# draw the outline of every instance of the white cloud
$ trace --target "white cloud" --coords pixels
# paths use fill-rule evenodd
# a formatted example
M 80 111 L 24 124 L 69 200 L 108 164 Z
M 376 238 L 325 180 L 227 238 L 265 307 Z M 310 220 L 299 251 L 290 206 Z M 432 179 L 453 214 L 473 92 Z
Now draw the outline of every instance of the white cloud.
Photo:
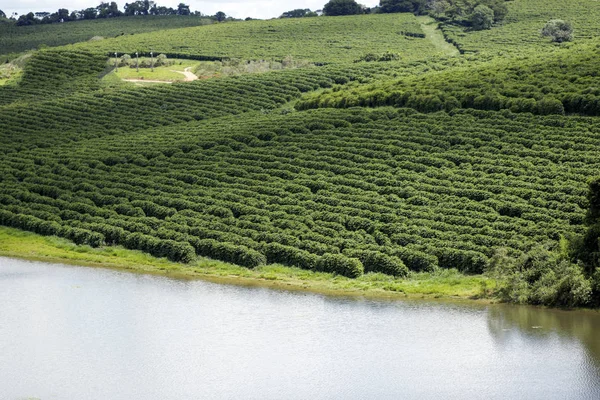
M 308 8 L 312 10 L 322 9 L 328 0 L 244 0 L 210 0 L 204 1 L 165 0 L 156 1 L 158 5 L 176 8 L 180 2 L 190 5 L 191 10 L 201 12 L 207 15 L 213 15 L 218 11 L 223 11 L 229 16 L 237 18 L 244 18 L 248 17 L 265 19 L 277 17 L 286 11 L 294 9 L 303 9 Z M 42 11 L 53 12 L 60 8 L 65 8 L 70 11 L 83 9 L 96 6 L 102 2 L 112 0 L 100 0 L 96 1 L 86 0 L 20 0 L 11 6 L 0 5 L 1 9 L 9 16 L 15 11 L 20 15 L 25 13 Z M 379 4 L 378 0 L 361 1 L 357 1 L 371 7 Z M 116 2 L 122 10 L 125 3 L 136 0 L 122 0 Z

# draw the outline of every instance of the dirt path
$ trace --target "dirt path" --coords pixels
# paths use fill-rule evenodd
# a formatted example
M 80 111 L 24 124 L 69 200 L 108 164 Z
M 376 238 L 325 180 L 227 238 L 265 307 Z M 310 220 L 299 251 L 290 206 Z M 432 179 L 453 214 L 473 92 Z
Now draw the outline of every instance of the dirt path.
M 190 71 L 191 67 L 187 67 L 183 71 L 179 71 L 171 70 L 171 72 L 174 72 L 179 73 L 184 75 L 185 77 L 184 81 L 189 82 L 189 81 L 193 81 L 199 79 L 196 75 L 191 72 Z M 122 80 L 127 82 L 142 83 L 167 83 L 169 84 L 174 82 L 172 81 L 159 80 L 139 79 L 122 79 Z
M 130 82 L 150 83 L 167 83 L 169 84 L 174 82 L 169 81 L 155 80 L 137 79 L 122 79 L 123 81 Z
M 184 75 L 185 76 L 185 80 L 186 82 L 193 81 L 199 79 L 196 75 L 191 72 L 190 71 L 191 67 L 188 67 L 183 70 L 185 71 L 173 71 L 172 69 L 172 72 L 176 72 Z
M 453 45 L 445 41 L 442 32 L 438 28 L 437 21 L 431 17 L 427 16 L 418 16 L 417 19 L 421 26 L 421 28 L 427 39 L 429 39 L 436 48 L 445 54 L 451 56 L 455 56 L 460 54 L 457 48 Z

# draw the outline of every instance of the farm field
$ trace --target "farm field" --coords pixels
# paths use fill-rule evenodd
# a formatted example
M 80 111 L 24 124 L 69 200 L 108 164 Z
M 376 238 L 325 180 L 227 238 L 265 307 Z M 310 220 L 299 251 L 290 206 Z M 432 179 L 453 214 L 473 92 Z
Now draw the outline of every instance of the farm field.
M 127 17 L 74 21 L 61 24 L 49 24 L 30 26 L 15 26 L 11 24 L 0 24 L 0 58 L 10 59 L 13 55 L 41 47 L 53 47 L 93 40 L 103 40 L 120 36 L 131 35 L 154 31 L 161 31 L 178 28 L 205 25 L 211 23 L 210 19 L 193 16 L 133 16 Z
M 474 31 L 457 26 L 448 24 L 442 25 L 446 36 L 452 41 L 463 51 L 467 53 L 479 53 L 503 57 L 509 54 L 515 54 L 535 56 L 546 51 L 552 45 L 548 38 L 541 37 L 540 32 L 546 22 L 552 19 L 562 19 L 572 23 L 577 41 L 597 38 L 600 33 L 600 26 L 598 22 L 600 15 L 600 8 L 595 0 L 574 0 L 567 3 L 555 0 L 516 0 L 506 2 L 509 11 L 504 22 L 492 30 Z
M 600 86 L 598 24 L 593 17 L 574 14 L 592 0 L 579 0 L 565 13 L 579 32 L 574 43 L 558 45 L 540 37 L 538 26 L 560 9 L 558 0 L 510 1 L 507 20 L 487 31 L 473 32 L 441 24 L 463 54 L 447 43 L 431 18 L 406 13 L 234 22 L 128 35 L 40 50 L 29 54 L 21 72 L 0 89 L 0 225 L 62 238 L 91 247 L 119 246 L 191 266 L 199 260 L 212 259 L 252 269 L 275 265 L 366 280 L 373 274 L 389 275 L 396 283 L 407 277 L 446 271 L 498 282 L 497 297 L 507 301 L 551 305 L 593 305 L 600 297 L 600 276 L 594 264 L 584 263 L 575 249 L 589 236 L 594 197 L 589 195 L 589 180 L 600 173 Z M 154 74 L 126 66 L 113 71 L 114 52 L 119 57 L 139 51 L 143 60 L 149 51 L 175 60 L 176 65 L 157 68 Z M 167 80 L 181 79 L 184 68 L 203 78 L 192 82 L 139 86 L 121 79 Z
M 107 54 L 116 52 L 120 54 L 138 51 L 146 54 L 153 50 L 162 52 L 173 58 L 186 56 L 191 57 L 236 58 L 244 60 L 281 60 L 287 56 L 318 63 L 352 62 L 369 53 L 380 54 L 388 51 L 399 54 L 401 59 L 409 60 L 422 59 L 427 56 L 441 53 L 428 39 L 404 34 L 422 34 L 421 26 L 413 14 L 381 14 L 381 15 L 347 16 L 333 17 L 244 21 L 172 30 L 167 35 L 159 32 L 125 36 L 106 40 L 74 44 L 71 48 L 75 50 L 99 51 Z
M 595 116 L 600 115 L 600 91 L 597 85 L 598 61 L 600 54 L 600 41 L 595 39 L 583 44 L 557 49 L 540 56 L 503 58 L 493 62 L 482 63 L 476 66 L 470 65 L 439 72 L 406 78 L 382 80 L 370 85 L 363 85 L 343 91 L 329 89 L 324 92 L 307 95 L 295 106 L 299 109 L 326 107 L 380 106 L 393 105 L 399 107 L 408 106 L 424 112 L 469 108 L 488 110 L 510 110 L 516 112 L 529 112 L 537 114 L 568 114 L 573 113 Z
M 422 115 L 409 110 L 381 109 L 373 111 L 354 109 L 344 111 L 328 110 L 272 116 L 247 116 L 241 123 L 237 117 L 204 123 L 191 123 L 168 129 L 163 128 L 7 154 L 2 175 L 3 224 L 30 224 L 36 230 L 77 235 L 82 243 L 97 244 L 103 241 L 154 251 L 144 240 L 175 241 L 187 252 L 167 255 L 179 261 L 197 254 L 251 266 L 274 262 L 314 268 L 319 256 L 338 253 L 352 255 L 372 251 L 400 258 L 411 270 L 431 270 L 437 266 L 481 273 L 496 246 L 509 246 L 515 253 L 526 251 L 532 244 L 558 238 L 560 234 L 582 232 L 587 174 L 600 172 L 596 155 L 600 127 L 594 119 L 572 117 L 559 126 L 555 117 L 529 118 L 490 112 Z M 18 214 L 31 216 L 20 221 Z M 494 129 L 486 128 L 493 121 Z

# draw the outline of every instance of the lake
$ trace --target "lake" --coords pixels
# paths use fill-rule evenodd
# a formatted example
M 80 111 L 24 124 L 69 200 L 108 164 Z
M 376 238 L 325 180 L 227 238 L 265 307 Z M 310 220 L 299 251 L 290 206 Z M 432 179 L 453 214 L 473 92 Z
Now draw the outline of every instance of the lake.
M 600 313 L 595 311 L 566 311 L 514 306 L 417 300 L 389 301 L 334 297 L 261 288 L 224 285 L 195 280 L 181 280 L 109 270 L 0 258 L 0 399 L 267 399 L 456 399 L 475 398 L 498 399 L 600 399 Z

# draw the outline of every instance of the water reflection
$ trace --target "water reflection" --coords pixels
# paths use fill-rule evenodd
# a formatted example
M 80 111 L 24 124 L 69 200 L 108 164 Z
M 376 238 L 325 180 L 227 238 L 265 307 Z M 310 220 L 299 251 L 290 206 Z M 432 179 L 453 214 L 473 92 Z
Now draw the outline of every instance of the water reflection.
M 536 307 L 499 305 L 490 307 L 487 314 L 487 322 L 489 330 L 497 344 L 501 345 L 508 342 L 515 334 L 531 337 L 537 341 L 561 339 L 575 341 L 581 344 L 588 355 L 590 363 L 594 364 L 600 371 L 600 312 L 588 310 L 574 311 L 537 308 Z M 597 379 L 600 383 L 600 372 Z
M 4 398 L 167 399 L 203 398 L 286 399 L 376 398 L 445 399 L 484 398 L 600 399 L 598 342 L 593 333 L 598 327 L 598 313 L 566 312 L 531 308 L 416 301 L 391 302 L 337 298 L 248 287 L 227 286 L 197 281 L 184 281 L 105 270 L 0 259 L 0 398 Z

